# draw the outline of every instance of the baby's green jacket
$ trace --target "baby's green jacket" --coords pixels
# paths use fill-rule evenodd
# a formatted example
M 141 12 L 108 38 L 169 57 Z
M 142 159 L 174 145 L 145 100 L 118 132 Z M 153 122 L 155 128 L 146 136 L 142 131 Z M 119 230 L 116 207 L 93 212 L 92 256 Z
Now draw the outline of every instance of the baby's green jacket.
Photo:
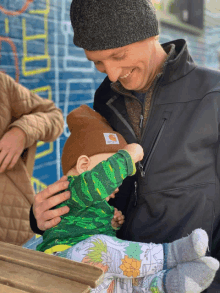
M 116 231 L 112 228 L 111 223 L 114 213 L 114 208 L 104 199 L 116 190 L 115 189 L 121 185 L 124 179 L 128 176 L 134 175 L 136 171 L 135 165 L 128 152 L 124 150 L 120 150 L 105 161 L 103 161 L 97 165 L 90 171 L 84 172 L 78 176 L 68 176 L 69 186 L 67 189 L 71 192 L 71 197 L 66 201 L 56 206 L 56 208 L 67 205 L 70 209 L 69 213 L 61 216 L 61 222 L 56 226 L 45 231 L 43 235 L 43 242 L 37 246 L 37 250 L 51 254 L 55 252 L 62 251 L 95 234 L 103 234 L 111 236 L 115 236 Z

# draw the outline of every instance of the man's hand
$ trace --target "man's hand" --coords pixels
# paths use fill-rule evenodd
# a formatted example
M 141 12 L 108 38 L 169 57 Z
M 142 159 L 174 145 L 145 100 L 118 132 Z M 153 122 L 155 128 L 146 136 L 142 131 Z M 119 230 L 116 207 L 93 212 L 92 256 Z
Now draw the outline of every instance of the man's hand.
M 111 222 L 112 227 L 115 228 L 119 228 L 124 222 L 125 217 L 124 216 L 121 211 L 118 211 L 117 208 L 113 208 L 116 210 L 114 212 L 114 216 Z
M 34 215 L 36 219 L 38 228 L 43 231 L 48 229 L 57 225 L 61 220 L 60 216 L 65 214 L 69 212 L 69 207 L 66 206 L 51 210 L 50 209 L 66 200 L 70 198 L 70 191 L 64 191 L 63 193 L 55 194 L 66 189 L 70 183 L 67 180 L 67 176 L 63 176 L 60 180 L 47 187 L 47 188 L 35 195 L 34 199 L 33 210 Z
M 0 173 L 4 172 L 6 169 L 8 170 L 14 167 L 14 166 L 17 162 L 24 149 L 26 141 L 26 135 L 23 130 L 17 127 L 13 127 L 7 132 L 3 136 L 0 141 Z

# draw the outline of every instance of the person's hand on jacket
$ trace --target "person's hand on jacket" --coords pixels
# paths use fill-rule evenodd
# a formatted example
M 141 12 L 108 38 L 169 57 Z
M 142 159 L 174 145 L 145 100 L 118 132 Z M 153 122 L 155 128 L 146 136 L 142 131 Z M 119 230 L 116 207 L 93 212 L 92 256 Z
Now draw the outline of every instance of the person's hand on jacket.
M 111 219 L 111 224 L 113 228 L 118 229 L 116 228 L 120 228 L 120 227 L 124 222 L 125 217 L 124 216 L 121 211 L 120 211 L 116 208 L 114 208 L 114 215 L 112 221 Z M 119 191 L 119 188 L 116 188 L 114 192 L 110 195 L 107 198 L 106 196 L 106 201 L 108 201 L 112 198 L 115 198 L 115 194 Z
M 124 222 L 125 218 L 121 211 L 117 211 L 119 210 L 116 208 L 114 208 L 114 216 L 111 222 L 112 227 L 117 229 L 118 227 L 119 229 Z
M 13 127 L 8 131 L 6 132 L 0 140 L 0 173 L 2 173 L 6 170 L 9 170 L 13 168 L 17 162 L 24 149 L 26 142 L 26 135 L 24 131 L 18 127 Z
M 144 152 L 142 146 L 136 143 L 130 143 L 132 144 L 127 144 L 123 149 L 127 151 L 130 155 L 134 162 L 134 163 L 138 163 L 137 162 L 142 160 L 144 155 Z
M 115 198 L 115 192 L 116 194 L 119 190 L 119 188 L 116 188 L 114 192 L 112 194 L 105 198 L 106 201 L 108 202 L 111 198 Z

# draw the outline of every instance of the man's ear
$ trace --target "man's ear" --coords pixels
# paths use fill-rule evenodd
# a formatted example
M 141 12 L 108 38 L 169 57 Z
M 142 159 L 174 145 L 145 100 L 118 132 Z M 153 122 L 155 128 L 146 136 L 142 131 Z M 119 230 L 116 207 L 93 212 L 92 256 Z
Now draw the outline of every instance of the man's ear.
M 87 171 L 90 164 L 90 158 L 85 155 L 81 155 L 78 159 L 76 165 L 76 169 L 79 174 L 83 173 L 83 172 Z

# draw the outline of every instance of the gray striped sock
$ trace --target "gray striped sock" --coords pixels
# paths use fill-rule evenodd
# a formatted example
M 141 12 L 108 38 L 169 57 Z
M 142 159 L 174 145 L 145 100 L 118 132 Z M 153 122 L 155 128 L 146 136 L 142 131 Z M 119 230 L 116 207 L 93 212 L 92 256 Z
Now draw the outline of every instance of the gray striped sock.
M 206 232 L 204 230 L 200 229 L 196 229 L 187 237 L 182 238 L 175 241 L 171 243 L 167 244 L 164 245 L 164 263 L 167 265 L 163 267 L 165 268 L 163 269 L 167 269 L 175 267 L 177 264 L 194 260 L 206 255 L 205 254 L 208 246 L 208 236 Z
M 219 267 L 219 262 L 215 259 L 211 257 L 202 257 L 194 261 L 179 264 L 175 267 L 169 270 L 165 278 L 164 282 L 165 292 L 168 293 L 197 293 L 201 292 L 207 288 L 212 282 Z

